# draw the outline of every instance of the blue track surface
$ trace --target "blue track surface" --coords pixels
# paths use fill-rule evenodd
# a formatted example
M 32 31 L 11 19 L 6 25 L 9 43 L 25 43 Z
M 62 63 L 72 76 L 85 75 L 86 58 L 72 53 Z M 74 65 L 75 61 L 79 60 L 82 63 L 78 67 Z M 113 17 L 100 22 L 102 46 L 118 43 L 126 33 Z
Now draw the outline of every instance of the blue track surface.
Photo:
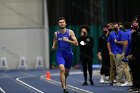
M 0 93 L 63 93 L 63 89 L 61 87 L 59 79 L 59 70 L 57 69 L 53 69 L 55 70 L 37 70 L 19 71 L 0 71 Z M 99 71 L 98 69 L 94 70 L 93 68 L 93 78 L 95 85 L 82 86 L 83 78 L 82 72 L 79 70 L 71 70 L 71 73 L 68 78 L 67 81 L 69 93 L 128 93 L 128 87 L 115 87 L 110 85 L 104 84 L 100 84 L 99 82 L 100 74 L 99 76 Z M 45 79 L 45 77 L 46 71 L 50 71 L 51 75 L 51 80 L 49 81 Z

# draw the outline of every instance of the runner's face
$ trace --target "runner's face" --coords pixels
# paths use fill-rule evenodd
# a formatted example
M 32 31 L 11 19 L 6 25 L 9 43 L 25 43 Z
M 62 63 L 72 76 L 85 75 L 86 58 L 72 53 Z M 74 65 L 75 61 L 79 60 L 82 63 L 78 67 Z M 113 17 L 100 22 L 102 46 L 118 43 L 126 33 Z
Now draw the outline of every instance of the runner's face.
M 59 20 L 59 22 L 58 23 L 60 28 L 62 29 L 66 27 L 66 23 L 65 20 Z

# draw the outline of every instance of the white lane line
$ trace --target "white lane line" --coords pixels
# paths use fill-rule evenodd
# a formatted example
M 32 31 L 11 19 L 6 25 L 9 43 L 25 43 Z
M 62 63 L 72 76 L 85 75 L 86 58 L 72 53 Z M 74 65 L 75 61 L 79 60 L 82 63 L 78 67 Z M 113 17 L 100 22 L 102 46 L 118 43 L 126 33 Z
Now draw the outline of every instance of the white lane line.
M 94 93 L 89 91 L 76 87 L 75 87 L 71 85 L 67 85 L 68 87 L 68 89 L 70 89 L 79 93 Z M 45 75 L 43 75 L 39 77 L 44 80 L 49 82 L 50 83 L 57 85 L 60 85 L 61 83 L 57 81 L 50 79 L 52 80 L 46 80 Z M 74 73 L 73 72 L 73 74 L 74 74 Z M 55 74 L 54 73 L 54 75 L 55 75 Z
M 3 90 L 0 86 L 0 91 L 3 93 L 7 93 Z
M 21 86 L 23 86 L 28 89 L 34 92 L 36 91 L 28 87 L 28 86 L 23 85 L 22 83 L 19 82 L 11 77 L 11 76 L 4 74 L 3 75 L 5 78 L 2 78 L 2 79 L 6 79 L 6 78 L 9 79 L 13 81 L 17 84 L 21 85 Z M 28 77 L 29 77 L 29 76 Z M 1 79 L 1 78 L 0 78 Z
M 44 93 L 44 92 L 30 85 L 26 83 L 19 79 L 24 78 L 28 78 L 26 77 L 19 77 L 17 78 L 16 79 L 16 80 L 26 86 L 27 86 L 32 89 L 40 93 Z

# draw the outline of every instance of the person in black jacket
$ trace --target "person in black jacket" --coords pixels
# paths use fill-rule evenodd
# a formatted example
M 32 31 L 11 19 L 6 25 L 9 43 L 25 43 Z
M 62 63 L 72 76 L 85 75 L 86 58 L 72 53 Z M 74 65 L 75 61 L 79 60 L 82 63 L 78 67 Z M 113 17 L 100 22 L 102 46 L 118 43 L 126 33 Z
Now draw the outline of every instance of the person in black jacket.
M 103 26 L 102 27 L 103 34 L 104 35 L 100 36 L 98 44 L 98 52 L 97 56 L 99 61 L 100 61 L 102 65 L 100 71 L 101 76 L 100 81 L 100 83 L 107 83 L 108 79 L 109 79 L 110 71 L 110 59 L 109 52 L 107 46 L 107 39 L 109 35 L 109 32 L 108 27 L 109 26 L 105 25 Z
M 91 85 L 94 85 L 94 83 L 92 79 L 92 69 L 93 55 L 93 47 L 94 43 L 93 38 L 89 36 L 89 27 L 86 25 L 82 25 L 80 29 L 80 38 L 79 36 L 78 41 L 80 48 L 80 61 L 82 65 L 83 69 L 84 81 L 82 85 L 88 85 L 87 80 L 87 70 L 89 74 L 89 81 Z
M 130 29 L 132 29 L 131 33 L 132 31 L 131 38 L 131 51 L 128 57 L 129 59 L 129 65 L 131 69 L 132 73 L 133 82 L 133 86 L 129 89 L 129 91 L 133 91 L 133 93 L 135 92 L 136 93 L 140 93 L 140 26 L 139 28 L 140 24 L 140 17 L 138 16 L 136 16 L 132 21 L 132 28 Z

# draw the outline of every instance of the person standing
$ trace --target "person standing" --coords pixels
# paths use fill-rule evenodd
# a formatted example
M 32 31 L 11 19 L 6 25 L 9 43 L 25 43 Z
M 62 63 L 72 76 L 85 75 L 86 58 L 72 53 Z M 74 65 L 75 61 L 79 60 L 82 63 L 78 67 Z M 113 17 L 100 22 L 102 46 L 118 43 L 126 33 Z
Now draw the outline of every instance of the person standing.
M 123 73 L 124 71 L 123 66 L 124 68 L 123 64 L 124 65 L 122 61 L 122 60 L 124 56 L 125 51 L 126 49 L 127 41 L 125 37 L 125 35 L 123 31 L 119 29 L 119 25 L 116 21 L 114 24 L 114 31 L 111 32 L 108 38 L 107 43 L 108 41 L 107 45 L 108 43 L 108 48 L 110 56 L 110 67 L 111 65 L 110 70 L 110 78 L 112 85 L 114 82 L 115 77 L 117 79 L 117 83 L 115 85 L 119 86 L 123 82 L 122 79 Z M 115 70 L 116 68 L 116 72 L 115 74 Z M 115 75 L 116 73 L 116 77 Z
M 89 36 L 89 27 L 86 25 L 82 25 L 80 29 L 80 38 L 79 36 L 78 41 L 80 49 L 80 61 L 82 65 L 83 69 L 84 81 L 82 85 L 88 85 L 87 80 L 87 70 L 89 74 L 89 81 L 91 85 L 94 85 L 94 83 L 92 79 L 92 69 L 93 55 L 93 49 L 94 43 L 93 38 Z
M 56 31 L 54 34 L 54 36 L 52 48 L 53 50 L 57 48 L 56 56 L 56 60 L 59 66 L 60 72 L 60 79 L 62 86 L 63 90 L 64 88 L 64 93 L 68 93 L 66 85 L 66 80 L 69 74 L 69 70 L 70 70 L 72 64 L 73 54 L 71 47 L 71 44 L 76 45 L 77 47 L 78 43 L 77 39 L 73 31 L 69 29 L 66 28 L 66 21 L 64 17 L 60 17 L 58 20 L 58 23 L 60 30 Z
M 110 59 L 109 52 L 107 46 L 107 39 L 109 35 L 109 32 L 108 27 L 109 26 L 105 25 L 103 26 L 102 27 L 103 34 L 99 39 L 98 48 L 98 52 L 97 56 L 99 61 L 101 61 L 101 65 L 100 74 L 101 74 L 100 83 L 107 83 L 108 79 L 109 79 L 110 71 Z
M 129 90 L 129 92 L 138 93 L 140 92 L 140 73 L 139 75 L 140 69 L 140 53 L 139 55 L 140 51 L 140 27 L 139 29 L 140 21 L 140 16 L 137 16 L 133 18 L 132 22 L 132 26 L 131 31 L 132 29 L 131 33 L 132 31 L 131 36 L 131 51 L 129 55 L 128 54 L 129 61 L 129 65 L 131 69 L 132 73 L 132 79 L 133 85 Z
M 128 58 L 127 58 L 130 52 L 131 48 L 130 45 L 131 47 L 131 22 L 125 22 L 124 27 L 125 32 L 123 33 L 125 33 L 125 37 L 128 43 L 127 44 L 126 51 L 125 52 L 123 60 L 122 58 L 123 64 L 124 68 L 123 66 L 124 71 L 124 75 L 126 79 L 125 80 L 124 84 L 121 84 L 121 86 L 132 86 L 132 79 L 129 66 L 129 64 L 128 66 L 129 62 Z

